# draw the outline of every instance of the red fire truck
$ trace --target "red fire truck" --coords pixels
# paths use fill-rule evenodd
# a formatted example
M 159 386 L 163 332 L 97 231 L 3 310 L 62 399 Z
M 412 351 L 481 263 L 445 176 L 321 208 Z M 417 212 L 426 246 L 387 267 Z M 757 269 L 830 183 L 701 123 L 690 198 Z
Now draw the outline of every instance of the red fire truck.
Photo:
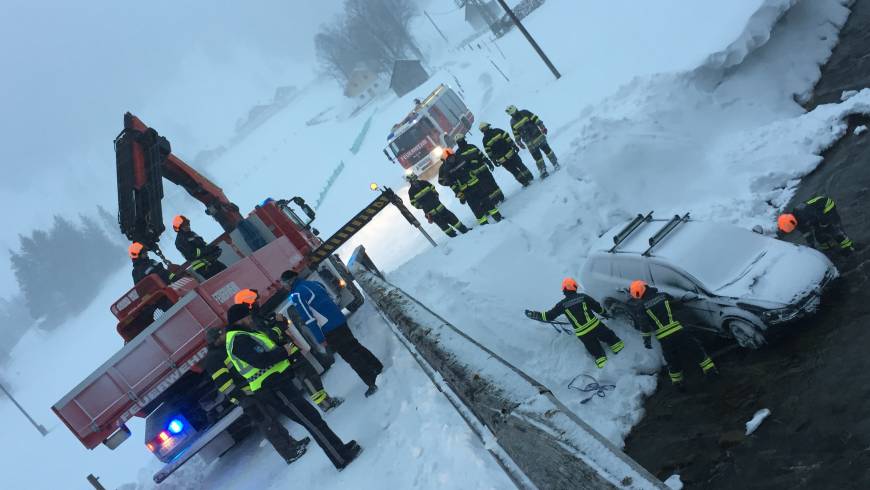
M 227 401 L 197 365 L 207 353 L 204 330 L 224 324 L 235 293 L 245 287 L 259 290 L 264 309 L 282 309 L 286 295 L 279 281 L 282 271 L 293 270 L 326 284 L 338 303 L 351 312 L 362 306 L 363 297 L 346 268 L 332 253 L 370 217 L 396 198 L 385 193 L 324 243 L 311 226 L 315 212 L 300 198 L 264 201 L 244 218 L 220 189 L 171 153 L 169 142 L 128 112 L 124 119 L 124 129 L 115 141 L 119 204 L 119 225 L 130 241 L 140 241 L 159 253 L 158 242 L 164 229 L 161 206 L 163 178 L 181 186 L 206 206 L 206 212 L 217 220 L 225 231 L 211 243 L 221 249 L 220 259 L 228 268 L 207 280 L 181 266 L 176 268 L 181 278 L 167 285 L 156 273 L 145 277 L 110 307 L 125 345 L 51 408 L 85 447 L 91 449 L 102 443 L 114 450 L 132 434 L 125 423 L 133 417 L 146 417 L 145 444 L 166 466 L 153 477 L 159 483 L 197 452 L 209 459 L 220 455 L 246 433 L 248 424 L 240 409 Z M 316 365 L 328 365 L 331 356 L 309 336 Z M 307 216 L 303 219 L 292 208 L 297 207 Z
M 383 151 L 390 161 L 399 163 L 407 174 L 413 173 L 419 176 L 426 178 L 435 174 L 440 166 L 443 149 L 454 147 L 456 135 L 464 135 L 468 133 L 474 120 L 474 116 L 458 95 L 448 86 L 441 84 L 423 100 L 417 102 L 415 108 L 399 123 L 393 126 L 387 146 Z

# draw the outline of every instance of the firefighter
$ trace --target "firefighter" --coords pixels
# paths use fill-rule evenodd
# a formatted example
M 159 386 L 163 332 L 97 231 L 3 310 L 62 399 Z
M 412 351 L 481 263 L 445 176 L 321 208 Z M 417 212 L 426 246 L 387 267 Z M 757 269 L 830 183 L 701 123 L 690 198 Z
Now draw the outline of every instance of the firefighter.
M 234 368 L 247 382 L 247 387 L 257 398 L 305 428 L 314 439 L 337 469 L 342 470 L 358 456 L 362 449 L 354 440 L 344 443 L 330 428 L 315 409 L 304 399 L 301 393 L 294 385 L 288 357 L 291 349 L 289 345 L 281 348 L 264 333 L 257 331 L 249 308 L 244 305 L 233 305 L 228 311 L 228 326 L 226 336 L 226 352 Z
M 532 174 L 522 161 L 519 155 L 519 148 L 509 134 L 505 131 L 498 128 L 494 128 L 487 122 L 480 122 L 479 128 L 483 135 L 484 148 L 488 156 L 495 166 L 500 166 L 509 171 L 522 186 L 526 187 L 532 182 L 533 178 Z
M 480 184 L 487 194 L 491 202 L 497 204 L 504 201 L 504 195 L 494 178 L 491 171 L 494 169 L 494 165 L 484 153 L 477 146 L 468 143 L 464 135 L 460 135 L 456 137 L 457 152 L 462 158 L 466 160 L 471 167 L 474 174 L 478 179 Z
M 719 375 L 713 361 L 696 338 L 687 331 L 673 315 L 670 296 L 648 285 L 643 280 L 634 280 L 629 287 L 630 296 L 629 307 L 644 339 L 644 348 L 651 349 L 651 338 L 653 334 L 660 343 L 671 381 L 678 389 L 682 390 L 684 381 L 681 356 L 692 355 L 706 377 Z
M 221 253 L 219 246 L 208 246 L 202 237 L 191 230 L 189 219 L 182 215 L 178 215 L 173 218 L 172 227 L 177 233 L 175 245 L 186 261 L 190 262 L 190 269 L 207 279 L 226 269 L 224 264 L 217 260 Z
M 608 359 L 600 343 L 605 343 L 613 354 L 619 353 L 624 347 L 624 342 L 609 328 L 602 322 L 598 315 L 603 315 L 604 311 L 600 304 L 591 297 L 578 291 L 578 283 L 572 278 L 565 278 L 562 283 L 562 291 L 565 297 L 552 308 L 546 312 L 527 310 L 525 312 L 526 316 L 531 319 L 544 322 L 551 322 L 556 318 L 564 314 L 570 320 L 575 334 L 593 357 L 596 365 L 599 369 L 604 367 Z
M 171 283 L 176 275 L 167 270 L 162 264 L 155 261 L 148 256 L 148 249 L 141 242 L 134 242 L 128 247 L 128 252 L 133 264 L 132 276 L 135 284 L 151 274 L 157 274 L 163 281 L 167 285 Z
M 832 198 L 822 195 L 817 195 L 796 206 L 792 213 L 781 214 L 778 219 L 778 229 L 787 234 L 792 232 L 796 229 L 800 231 L 806 241 L 809 245 L 826 253 L 831 252 L 837 252 L 843 254 L 850 254 L 855 251 L 854 244 L 844 231 L 841 224 L 841 219 L 837 211 L 835 202 Z
M 466 160 L 449 150 L 445 150 L 445 158 L 439 173 L 439 184 L 450 186 L 462 204 L 467 202 L 479 224 L 486 225 L 491 217 L 496 223 L 503 218 L 496 204 L 491 201 L 488 193 L 484 191 L 479 184 L 479 180 L 475 175 Z
M 559 163 L 547 140 L 547 129 L 538 116 L 527 110 L 519 110 L 511 104 L 505 111 L 511 116 L 510 122 L 514 138 L 520 148 L 527 148 L 533 157 L 540 172 L 541 179 L 546 178 L 549 174 L 546 168 L 543 152 L 551 162 L 555 170 L 559 170 Z
M 202 363 L 203 369 L 209 374 L 221 393 L 234 404 L 240 405 L 243 409 L 245 415 L 255 423 L 278 454 L 289 464 L 299 459 L 306 451 L 311 438 L 306 437 L 300 441 L 295 440 L 277 419 L 278 414 L 269 406 L 259 401 L 250 393 L 245 391 L 240 387 L 246 384 L 243 379 L 235 370 L 227 354 L 225 343 L 226 331 L 222 328 L 213 328 L 206 331 L 206 338 L 208 345 L 208 352 Z
M 438 192 L 432 184 L 424 180 L 419 179 L 416 174 L 411 173 L 406 176 L 406 180 L 410 183 L 408 192 L 411 205 L 416 208 L 421 209 L 430 223 L 435 223 L 450 237 L 456 237 L 458 232 L 463 234 L 469 231 L 467 227 L 457 218 L 455 214 L 448 209 L 440 202 Z
M 334 301 L 324 286 L 320 282 L 299 279 L 296 272 L 288 270 L 281 275 L 282 284 L 290 291 L 289 299 L 291 303 L 288 309 L 288 317 L 294 318 L 291 310 L 299 316 L 317 340 L 321 343 L 325 340 L 332 349 L 347 362 L 368 387 L 364 396 L 369 397 L 377 391 L 376 379 L 383 369 L 382 363 L 370 351 L 360 344 L 349 328 L 347 320 L 340 307 Z
M 299 382 L 309 394 L 311 400 L 325 413 L 339 406 L 344 400 L 340 398 L 330 396 L 325 389 L 320 376 L 305 356 L 300 348 L 287 333 L 288 323 L 284 316 L 272 314 L 265 314 L 258 303 L 259 295 L 256 290 L 248 289 L 241 289 L 234 297 L 235 304 L 243 304 L 248 307 L 252 314 L 256 326 L 259 331 L 267 335 L 280 346 L 290 344 L 291 353 L 289 357 L 293 371 Z

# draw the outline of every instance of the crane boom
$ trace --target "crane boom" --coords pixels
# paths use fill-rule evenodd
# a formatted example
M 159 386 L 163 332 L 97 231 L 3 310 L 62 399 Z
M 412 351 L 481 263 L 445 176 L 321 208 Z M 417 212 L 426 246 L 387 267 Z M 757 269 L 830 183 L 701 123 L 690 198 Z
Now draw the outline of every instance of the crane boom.
M 222 189 L 171 153 L 171 146 L 168 140 L 146 125 L 130 112 L 124 114 L 124 129 L 115 140 L 116 163 L 118 184 L 119 224 L 123 233 L 132 241 L 137 241 L 154 248 L 165 228 L 162 214 L 163 178 L 182 187 L 192 196 L 205 205 L 206 213 L 214 217 L 226 232 L 234 230 L 243 219 L 238 207 L 227 198 Z

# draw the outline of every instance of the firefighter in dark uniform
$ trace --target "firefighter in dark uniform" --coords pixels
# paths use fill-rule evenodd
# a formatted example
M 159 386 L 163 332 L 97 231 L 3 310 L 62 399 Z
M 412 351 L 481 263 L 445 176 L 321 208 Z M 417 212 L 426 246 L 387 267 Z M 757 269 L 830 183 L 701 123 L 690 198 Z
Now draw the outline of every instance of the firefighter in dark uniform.
M 208 352 L 202 363 L 203 369 L 209 374 L 221 393 L 233 403 L 241 405 L 245 414 L 260 430 L 279 455 L 289 464 L 300 458 L 306 451 L 310 438 L 306 437 L 301 441 L 295 440 L 277 419 L 278 414 L 270 407 L 258 401 L 250 392 L 246 392 L 240 387 L 245 384 L 243 380 L 233 368 L 231 362 L 227 356 L 225 344 L 225 331 L 221 328 L 213 328 L 206 331 L 206 338 L 208 345 Z
M 133 264 L 132 276 L 135 284 L 151 274 L 156 274 L 162 279 L 165 284 L 170 284 L 175 277 L 175 274 L 168 271 L 162 264 L 155 261 L 149 257 L 147 248 L 141 243 L 137 242 L 133 242 L 128 248 L 128 252 Z
M 715 365 L 698 340 L 688 332 L 673 315 L 670 296 L 648 285 L 642 279 L 631 282 L 629 291 L 631 296 L 629 307 L 636 324 L 639 328 L 644 339 L 644 347 L 650 350 L 652 334 L 659 341 L 672 383 L 681 390 L 683 386 L 682 356 L 691 355 L 706 376 L 719 375 Z
M 504 201 L 504 195 L 493 176 L 491 170 L 494 170 L 494 165 L 480 149 L 474 145 L 468 143 L 464 135 L 460 135 L 456 137 L 457 153 L 468 162 L 483 189 L 486 191 L 489 198 L 493 203 L 497 204 Z
M 557 158 L 547 142 L 547 129 L 538 116 L 527 110 L 519 110 L 511 104 L 505 111 L 511 116 L 510 122 L 515 141 L 522 148 L 527 148 L 533 157 L 538 168 L 542 179 L 549 175 L 545 165 L 544 154 L 550 160 L 555 170 L 559 168 Z
M 175 246 L 184 257 L 186 261 L 190 262 L 190 269 L 200 275 L 207 279 L 226 269 L 225 265 L 217 260 L 221 252 L 217 246 L 208 246 L 202 237 L 201 237 L 190 229 L 190 222 L 184 215 L 178 215 L 174 217 L 172 225 L 177 234 Z
M 781 214 L 778 219 L 778 229 L 784 233 L 790 233 L 797 229 L 809 245 L 826 253 L 831 252 L 850 254 L 855 251 L 853 242 L 846 234 L 842 227 L 841 220 L 836 208 L 836 203 L 832 198 L 822 195 L 817 195 L 796 206 L 792 213 Z
M 532 182 L 533 178 L 532 174 L 522 161 L 519 155 L 519 148 L 509 134 L 505 131 L 498 128 L 494 128 L 487 122 L 481 122 L 478 127 L 483 134 L 484 149 L 495 166 L 500 166 L 509 171 L 522 186 L 526 187 Z
M 226 352 L 234 368 L 245 380 L 250 391 L 259 399 L 302 426 L 308 431 L 336 468 L 342 470 L 358 456 L 363 449 L 354 441 L 345 443 L 335 434 L 321 417 L 317 410 L 303 398 L 301 392 L 294 386 L 289 357 L 291 346 L 280 347 L 264 333 L 257 331 L 249 309 L 244 305 L 233 305 L 228 312 L 228 324 L 226 339 Z
M 287 333 L 288 322 L 283 316 L 272 313 L 266 314 L 258 303 L 259 295 L 256 290 L 244 289 L 235 294 L 234 300 L 235 304 L 242 304 L 248 307 L 253 317 L 255 325 L 259 331 L 266 334 L 274 342 L 281 346 L 291 344 L 289 358 L 291 366 L 300 386 L 308 392 L 311 400 L 325 413 L 339 406 L 345 400 L 337 397 L 331 397 L 325 389 L 320 376 L 314 366 L 306 359 L 298 345 L 296 345 Z
M 562 290 L 565 297 L 552 308 L 545 312 L 526 310 L 524 314 L 531 319 L 544 322 L 550 322 L 563 314 L 570 320 L 576 336 L 584 345 L 589 353 L 594 359 L 596 365 L 599 369 L 604 367 L 608 358 L 600 343 L 606 344 L 612 353 L 616 354 L 624 348 L 624 342 L 609 328 L 604 324 L 596 314 L 601 315 L 605 312 L 598 302 L 586 294 L 578 293 L 578 283 L 572 278 L 565 278 L 562 283 Z
M 416 208 L 421 209 L 430 223 L 435 223 L 450 237 L 457 237 L 457 232 L 465 234 L 470 230 L 461 222 L 457 216 L 443 205 L 440 201 L 438 193 L 434 186 L 427 181 L 419 179 L 416 174 L 411 173 L 406 176 L 406 180 L 410 183 L 408 192 L 411 205 Z
M 461 203 L 468 203 L 479 224 L 486 225 L 491 217 L 496 223 L 501 220 L 502 216 L 496 204 L 491 201 L 488 194 L 479 185 L 479 180 L 465 160 L 448 149 L 445 152 L 444 162 L 439 172 L 439 183 L 451 188 Z

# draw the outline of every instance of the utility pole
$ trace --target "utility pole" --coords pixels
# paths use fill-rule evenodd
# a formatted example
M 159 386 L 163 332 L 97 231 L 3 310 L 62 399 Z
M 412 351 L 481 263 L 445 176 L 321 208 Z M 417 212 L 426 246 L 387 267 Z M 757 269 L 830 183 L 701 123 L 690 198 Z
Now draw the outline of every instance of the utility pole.
M 445 42 L 449 43 L 448 39 L 440 29 L 436 23 L 435 23 L 426 10 L 423 10 L 424 14 L 439 34 L 444 40 Z
M 557 80 L 562 76 L 561 75 L 537 43 L 523 25 L 512 10 L 506 3 L 505 0 L 497 0 L 498 2 L 508 15 L 517 28 L 521 31 L 528 41 L 550 70 Z
M 21 412 L 40 433 L 43 436 L 47 435 L 48 431 L 41 425 L 36 422 L 25 410 L 1 383 L 0 385 L 0 389 L 14 404 Z

